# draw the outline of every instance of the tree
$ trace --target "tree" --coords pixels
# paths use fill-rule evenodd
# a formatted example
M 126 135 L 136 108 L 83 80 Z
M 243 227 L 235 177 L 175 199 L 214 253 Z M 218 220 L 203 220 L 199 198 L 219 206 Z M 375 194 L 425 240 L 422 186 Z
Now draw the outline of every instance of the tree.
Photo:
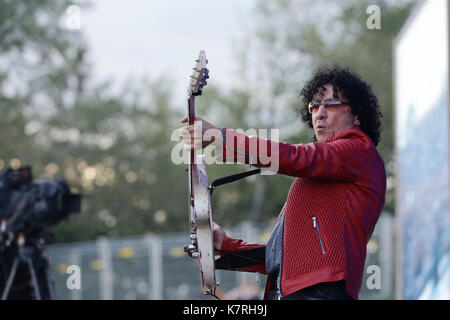
M 69 1 L 46 0 L 38 2 L 2 1 L 0 5 L 0 41 L 1 47 L 0 92 L 0 111 L 2 115 L 0 122 L 0 132 L 3 139 L 1 155 L 3 166 L 9 162 L 8 160 L 15 159 L 15 164 L 20 164 L 20 160 L 27 162 L 35 160 L 27 133 L 28 120 L 44 112 L 49 112 L 55 105 L 46 102 L 51 102 L 50 94 L 58 92 L 61 97 L 63 93 L 60 87 L 67 86 L 67 81 L 61 82 L 58 77 L 64 69 L 77 63 L 79 54 L 83 52 L 84 44 L 78 33 L 69 32 L 64 28 L 63 21 L 65 9 L 69 6 Z M 52 90 L 42 90 L 45 84 L 52 83 Z
M 0 42 L 2 49 L 1 60 L 4 66 L 0 73 L 0 109 L 2 113 L 0 131 L 4 140 L 0 148 L 2 169 L 8 166 L 32 165 L 35 177 L 62 177 L 68 181 L 73 190 L 82 194 L 82 212 L 53 228 L 58 241 L 93 240 L 99 235 L 118 236 L 177 230 L 186 225 L 181 217 L 187 216 L 186 201 L 176 201 L 185 190 L 185 186 L 178 183 L 180 178 L 170 160 L 170 133 L 177 125 L 180 115 L 174 116 L 168 80 L 161 77 L 153 80 L 132 78 L 120 93 L 111 93 L 110 83 L 89 83 L 91 76 L 86 54 L 87 50 L 81 31 L 66 29 L 66 9 L 74 2 L 47 0 L 38 3 L 11 1 L 0 3 Z

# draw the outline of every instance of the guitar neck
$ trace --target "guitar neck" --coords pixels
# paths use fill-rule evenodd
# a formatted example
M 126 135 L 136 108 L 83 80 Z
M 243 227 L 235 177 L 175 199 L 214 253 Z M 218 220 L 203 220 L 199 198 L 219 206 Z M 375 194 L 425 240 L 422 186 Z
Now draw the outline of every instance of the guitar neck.
M 188 176 L 189 182 L 189 204 L 192 209 L 194 206 L 194 202 L 193 189 L 192 182 L 193 176 L 192 178 L 193 165 L 195 162 L 195 154 L 196 156 L 195 150 L 192 150 L 188 153 L 190 153 L 189 157 Z M 195 96 L 191 95 L 188 100 L 188 120 L 189 126 L 193 124 L 195 120 Z
M 189 125 L 193 125 L 195 120 L 195 96 L 193 95 L 191 95 L 188 100 L 188 121 Z M 196 150 L 191 150 L 190 153 L 190 164 L 192 164 L 194 163 L 195 151 Z

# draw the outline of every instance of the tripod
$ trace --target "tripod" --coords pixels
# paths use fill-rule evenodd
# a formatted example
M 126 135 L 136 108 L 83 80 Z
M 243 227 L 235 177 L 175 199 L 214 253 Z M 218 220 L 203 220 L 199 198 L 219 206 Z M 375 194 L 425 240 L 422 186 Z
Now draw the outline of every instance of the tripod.
M 6 300 L 8 297 L 20 263 L 24 263 L 28 266 L 28 270 L 31 276 L 34 293 L 34 298 L 37 300 L 48 299 L 52 300 L 55 299 L 54 286 L 48 271 L 49 263 L 47 257 L 43 255 L 42 250 L 34 243 L 28 244 L 26 245 L 22 235 L 18 238 L 16 251 L 14 254 L 14 259 L 0 300 Z

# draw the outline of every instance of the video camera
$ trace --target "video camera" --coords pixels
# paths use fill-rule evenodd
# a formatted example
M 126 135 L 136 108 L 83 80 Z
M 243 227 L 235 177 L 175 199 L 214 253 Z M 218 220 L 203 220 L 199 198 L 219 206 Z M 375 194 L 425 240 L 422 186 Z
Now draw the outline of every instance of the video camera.
M 79 213 L 81 208 L 81 199 L 80 195 L 71 193 L 70 188 L 65 180 L 58 178 L 53 179 L 45 178 L 33 180 L 30 166 L 17 169 L 10 168 L 1 173 L 0 178 L 0 219 L 2 220 L 1 231 L 17 234 L 21 232 L 33 233 L 42 230 L 55 224 L 67 217 L 72 213 Z
M 54 299 L 55 297 L 53 281 L 49 272 L 49 261 L 43 250 L 43 245 L 52 241 L 54 236 L 45 229 L 66 218 L 72 213 L 79 213 L 81 208 L 81 195 L 72 194 L 66 181 L 58 178 L 52 179 L 45 178 L 33 180 L 30 166 L 17 169 L 9 168 L 0 174 L 0 287 L 1 299 Z

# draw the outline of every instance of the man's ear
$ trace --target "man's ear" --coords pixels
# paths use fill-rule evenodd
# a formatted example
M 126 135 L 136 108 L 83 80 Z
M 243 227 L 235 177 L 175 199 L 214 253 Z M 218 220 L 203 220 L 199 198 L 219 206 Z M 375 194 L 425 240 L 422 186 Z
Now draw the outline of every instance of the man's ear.
M 359 128 L 360 126 L 360 122 L 357 115 L 356 115 L 354 120 L 353 123 L 354 126 Z

